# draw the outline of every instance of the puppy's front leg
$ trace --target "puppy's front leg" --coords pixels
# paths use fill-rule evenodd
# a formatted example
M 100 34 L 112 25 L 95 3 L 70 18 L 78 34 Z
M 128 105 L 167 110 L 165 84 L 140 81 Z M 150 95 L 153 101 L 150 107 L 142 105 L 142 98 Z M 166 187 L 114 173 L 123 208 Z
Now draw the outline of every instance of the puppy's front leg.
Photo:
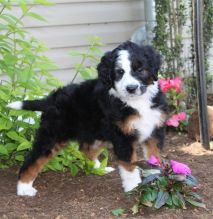
M 138 186 L 138 184 L 142 182 L 139 169 L 134 163 L 136 160 L 137 162 L 137 156 L 134 143 L 127 143 L 129 142 L 124 140 L 122 144 L 120 141 L 120 144 L 115 145 L 114 148 L 116 154 L 119 160 L 119 166 L 120 176 L 122 181 L 122 185 L 124 189 L 125 192 L 128 192 L 132 190 L 136 187 Z

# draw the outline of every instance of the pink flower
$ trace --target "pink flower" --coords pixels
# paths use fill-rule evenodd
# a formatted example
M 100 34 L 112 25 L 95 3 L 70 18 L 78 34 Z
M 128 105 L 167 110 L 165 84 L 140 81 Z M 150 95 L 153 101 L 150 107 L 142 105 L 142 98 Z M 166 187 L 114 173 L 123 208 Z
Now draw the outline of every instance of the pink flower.
M 180 77 L 176 77 L 172 79 L 160 79 L 159 81 L 160 87 L 163 93 L 166 93 L 173 88 L 175 89 L 177 93 L 181 92 L 182 87 L 181 86 L 181 79 Z
M 176 115 L 174 115 L 169 119 L 167 120 L 166 124 L 169 126 L 178 127 L 179 125 L 179 120 L 180 122 L 178 115 L 174 114 Z
M 156 165 L 156 166 L 160 165 L 160 161 L 159 158 L 158 158 L 153 155 L 152 154 L 147 162 L 152 165 Z
M 170 80 L 168 79 L 160 79 L 159 81 L 160 87 L 163 93 L 167 93 L 172 87 L 171 83 L 170 85 Z
M 191 170 L 186 164 L 180 163 L 176 161 L 172 160 L 170 160 L 170 162 L 173 172 L 178 174 L 182 174 L 186 175 L 191 174 Z
M 183 121 L 186 120 L 186 116 L 187 117 L 185 112 L 180 112 L 178 115 L 179 121 Z
M 174 114 L 171 118 L 167 120 L 166 124 L 169 126 L 177 127 L 179 126 L 179 122 L 182 121 L 186 120 L 186 114 L 185 112 L 181 112 L 177 114 Z
M 173 88 L 175 88 L 177 93 L 179 93 L 181 90 L 181 78 L 179 77 L 175 77 L 177 78 L 170 79 L 170 84 L 171 84 Z

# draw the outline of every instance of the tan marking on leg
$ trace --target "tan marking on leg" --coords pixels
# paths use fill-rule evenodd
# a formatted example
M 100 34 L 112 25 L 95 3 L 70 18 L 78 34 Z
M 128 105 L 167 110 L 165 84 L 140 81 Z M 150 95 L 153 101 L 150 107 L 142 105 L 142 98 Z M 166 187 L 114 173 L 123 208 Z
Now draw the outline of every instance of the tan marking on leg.
M 161 159 L 160 153 L 157 145 L 158 144 L 158 140 L 154 138 L 150 138 L 150 139 L 146 141 L 143 145 L 144 153 L 144 157 L 147 161 L 149 159 L 151 155 L 153 155 L 158 158 Z
M 45 164 L 56 154 L 59 150 L 67 145 L 67 143 L 63 143 L 59 144 L 59 143 L 54 146 L 54 147 L 51 151 L 51 153 L 47 156 L 43 156 L 39 158 L 23 172 L 21 173 L 20 177 L 20 181 L 26 183 L 28 183 L 34 181 L 38 174 L 42 169 Z
M 135 144 L 133 147 L 133 151 L 132 156 L 130 162 L 127 162 L 119 160 L 119 165 L 123 166 L 127 171 L 133 171 L 135 169 L 136 165 L 134 163 L 138 160 L 136 151 Z
M 135 120 L 139 119 L 141 117 L 137 114 L 133 114 L 135 115 L 131 115 L 127 117 L 124 121 L 121 121 L 117 122 L 117 126 L 121 129 L 123 133 L 128 134 L 130 134 L 134 132 L 134 128 L 133 124 Z
M 85 143 L 81 149 L 81 153 L 82 151 L 89 159 L 93 160 L 97 159 L 99 155 L 100 155 L 102 150 L 105 146 L 104 147 L 104 142 L 102 141 L 97 140 L 93 143 L 95 144 L 89 145 Z

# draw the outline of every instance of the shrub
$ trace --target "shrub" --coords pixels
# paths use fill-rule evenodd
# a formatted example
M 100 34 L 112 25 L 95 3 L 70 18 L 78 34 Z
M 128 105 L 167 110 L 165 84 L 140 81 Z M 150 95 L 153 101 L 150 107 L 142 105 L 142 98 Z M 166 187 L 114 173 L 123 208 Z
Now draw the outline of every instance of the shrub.
M 28 33 L 25 29 L 22 21 L 24 17 L 29 17 L 40 20 L 45 20 L 42 16 L 31 11 L 33 4 L 50 5 L 49 1 L 43 0 L 31 0 L 13 1 L 13 5 L 10 0 L 4 0 L 0 2 L 0 40 L 0 74 L 6 76 L 6 79 L 1 79 L 0 94 L 0 168 L 5 168 L 14 165 L 23 161 L 25 155 L 32 145 L 34 138 L 35 130 L 38 128 L 40 115 L 35 112 L 9 109 L 5 106 L 10 102 L 26 99 L 35 99 L 40 98 L 48 93 L 54 88 L 63 85 L 48 72 L 56 66 L 42 53 L 47 49 L 42 42 L 40 42 Z M 49 169 L 54 170 L 62 170 L 67 167 L 73 175 L 77 174 L 79 168 L 84 169 L 86 173 L 93 172 L 99 174 L 103 174 L 103 167 L 98 170 L 93 170 L 93 162 L 84 157 L 78 150 L 78 144 L 73 143 L 62 151 L 46 165 L 45 170 Z M 12 15 L 12 11 L 14 2 L 20 7 L 22 13 L 19 18 Z M 102 162 L 102 166 L 106 166 L 107 160 L 107 152 L 104 152 L 105 158 Z M 94 51 L 96 47 L 91 47 Z M 30 8 L 27 4 L 30 3 Z M 80 64 L 83 66 L 83 62 Z

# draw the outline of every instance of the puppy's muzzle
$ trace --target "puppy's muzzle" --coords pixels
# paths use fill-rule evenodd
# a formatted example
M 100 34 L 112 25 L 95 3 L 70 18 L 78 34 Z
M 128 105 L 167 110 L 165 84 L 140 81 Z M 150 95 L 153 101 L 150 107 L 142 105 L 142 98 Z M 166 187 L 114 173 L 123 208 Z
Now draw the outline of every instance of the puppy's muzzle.
M 126 88 L 127 92 L 131 94 L 134 94 L 138 88 L 140 86 L 136 85 L 128 85 Z

